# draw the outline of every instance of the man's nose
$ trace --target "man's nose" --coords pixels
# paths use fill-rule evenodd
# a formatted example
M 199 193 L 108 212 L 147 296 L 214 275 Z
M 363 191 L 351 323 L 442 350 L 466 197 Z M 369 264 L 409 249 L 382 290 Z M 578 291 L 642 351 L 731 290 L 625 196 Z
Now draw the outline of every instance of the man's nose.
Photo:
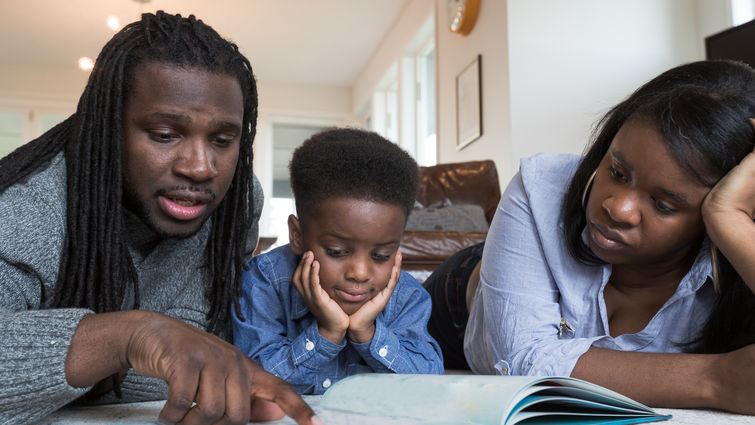
M 174 166 L 175 173 L 196 182 L 201 182 L 209 180 L 219 175 L 215 165 L 215 157 L 214 152 L 207 142 L 198 137 L 184 140 L 177 147 L 178 151 L 176 160 Z

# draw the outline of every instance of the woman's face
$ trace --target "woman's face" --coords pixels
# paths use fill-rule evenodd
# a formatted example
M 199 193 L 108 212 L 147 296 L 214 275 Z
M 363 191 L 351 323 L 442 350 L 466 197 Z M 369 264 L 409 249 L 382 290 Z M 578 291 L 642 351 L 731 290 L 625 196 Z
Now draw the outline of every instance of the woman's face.
M 671 155 L 661 134 L 652 126 L 641 120 L 629 120 L 619 130 L 598 167 L 586 207 L 586 214 L 589 245 L 594 254 L 604 261 L 612 264 L 641 265 L 672 265 L 687 261 L 692 250 L 698 249 L 698 244 L 704 233 L 701 211 L 701 205 L 710 188 L 699 183 L 677 164 Z

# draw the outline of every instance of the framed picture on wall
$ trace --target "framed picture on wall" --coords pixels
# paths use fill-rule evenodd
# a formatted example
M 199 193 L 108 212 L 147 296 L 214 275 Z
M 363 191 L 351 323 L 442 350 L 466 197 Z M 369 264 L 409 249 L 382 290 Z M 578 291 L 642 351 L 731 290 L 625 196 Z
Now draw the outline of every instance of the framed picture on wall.
M 482 130 L 481 67 L 481 55 L 477 55 L 477 57 L 460 72 L 456 77 L 456 98 L 457 140 L 456 145 L 458 151 L 479 138 L 482 134 Z

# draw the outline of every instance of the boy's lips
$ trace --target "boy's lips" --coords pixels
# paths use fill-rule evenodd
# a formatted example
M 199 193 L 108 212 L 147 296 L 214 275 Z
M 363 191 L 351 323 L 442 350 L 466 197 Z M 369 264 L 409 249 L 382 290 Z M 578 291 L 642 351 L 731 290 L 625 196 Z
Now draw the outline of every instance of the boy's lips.
M 344 301 L 353 303 L 365 301 L 369 295 L 369 290 L 355 289 L 350 289 L 346 290 L 342 289 L 334 288 L 334 291 L 337 296 Z

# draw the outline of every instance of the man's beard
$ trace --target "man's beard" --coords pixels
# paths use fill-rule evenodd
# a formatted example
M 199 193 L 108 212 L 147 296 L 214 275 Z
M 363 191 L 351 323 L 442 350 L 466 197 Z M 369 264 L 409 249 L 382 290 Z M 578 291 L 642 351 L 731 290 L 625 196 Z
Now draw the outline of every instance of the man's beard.
M 131 201 L 134 199 L 138 199 L 125 186 L 123 192 L 123 207 L 129 210 L 153 232 L 160 240 L 171 239 L 186 239 L 195 236 L 202 228 L 211 215 L 194 229 L 186 232 L 176 233 L 167 232 L 158 226 L 150 210 L 144 205 L 140 203 Z

